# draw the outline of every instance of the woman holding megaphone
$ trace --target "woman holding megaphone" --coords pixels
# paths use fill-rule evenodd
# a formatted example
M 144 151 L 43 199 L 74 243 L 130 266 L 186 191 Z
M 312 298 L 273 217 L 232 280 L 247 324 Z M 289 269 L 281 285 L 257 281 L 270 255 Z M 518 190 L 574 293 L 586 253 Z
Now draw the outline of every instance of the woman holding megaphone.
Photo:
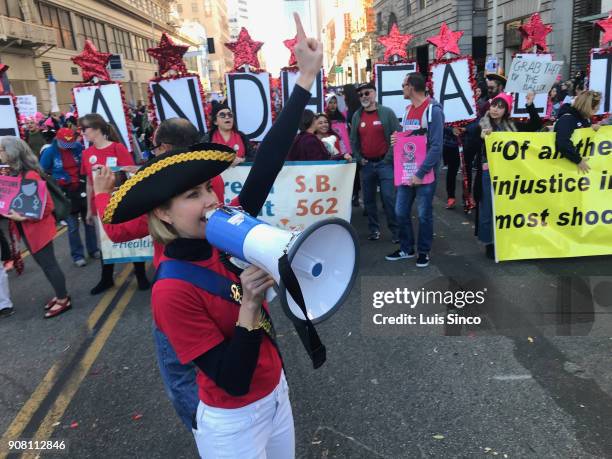
M 295 445 L 293 420 L 287 386 L 264 294 L 275 282 L 266 272 L 252 265 L 238 275 L 206 240 L 207 214 L 218 207 L 219 202 L 210 185 L 210 180 L 230 166 L 236 157 L 233 149 L 223 145 L 208 143 L 159 155 L 148 163 L 114 193 L 104 214 L 105 223 L 121 223 L 148 213 L 150 233 L 156 241 L 166 245 L 161 262 L 189 265 L 197 274 L 193 283 L 185 278 L 159 277 L 152 290 L 153 316 L 157 327 L 167 335 L 181 363 L 193 361 L 199 369 L 197 379 L 200 399 L 193 430 L 199 452 L 202 457 L 257 458 L 290 458 L 294 456 Z M 239 205 L 253 217 L 258 214 L 284 162 L 302 113 L 310 97 L 309 89 L 322 65 L 322 44 L 306 37 L 299 16 L 295 15 L 298 42 L 295 48 L 300 74 L 290 99 L 261 144 L 256 160 L 238 198 Z

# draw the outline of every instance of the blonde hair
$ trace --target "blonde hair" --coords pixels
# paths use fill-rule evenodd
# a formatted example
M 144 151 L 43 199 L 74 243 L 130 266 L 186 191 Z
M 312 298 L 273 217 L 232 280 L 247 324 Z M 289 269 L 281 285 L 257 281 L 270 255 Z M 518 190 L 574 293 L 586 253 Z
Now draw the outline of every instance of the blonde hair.
M 590 118 L 596 111 L 601 101 L 601 93 L 596 91 L 589 90 L 583 92 L 577 96 L 575 98 L 572 104 L 572 106 L 582 114 L 586 118 Z
M 11 169 L 19 174 L 24 174 L 31 170 L 35 171 L 40 174 L 42 173 L 38 160 L 26 142 L 19 138 L 12 136 L 4 136 L 0 138 L 0 146 L 5 151 L 8 165 Z
M 148 224 L 149 232 L 153 239 L 155 241 L 161 244 L 166 245 L 178 238 L 179 236 L 175 229 L 169 224 L 165 222 L 156 216 L 154 211 L 150 211 L 148 214 Z M 159 207 L 164 208 L 169 207 L 169 203 Z

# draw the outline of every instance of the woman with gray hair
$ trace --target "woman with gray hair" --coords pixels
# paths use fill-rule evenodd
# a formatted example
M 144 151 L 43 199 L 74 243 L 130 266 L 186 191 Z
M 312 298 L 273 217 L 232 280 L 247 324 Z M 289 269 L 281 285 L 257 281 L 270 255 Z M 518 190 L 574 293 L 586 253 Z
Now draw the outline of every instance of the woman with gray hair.
M 48 195 L 42 218 L 37 220 L 26 217 L 11 209 L 6 217 L 10 219 L 10 233 L 22 238 L 37 264 L 40 266 L 55 291 L 55 296 L 45 306 L 45 318 L 56 317 L 71 308 L 71 298 L 67 295 L 65 277 L 58 264 L 53 247 L 53 240 L 56 233 L 56 223 L 52 212 L 54 208 L 53 200 Z M 37 159 L 26 142 L 16 137 L 10 136 L 0 137 L 0 160 L 10 168 L 11 175 L 18 176 L 26 180 L 42 180 L 42 173 Z

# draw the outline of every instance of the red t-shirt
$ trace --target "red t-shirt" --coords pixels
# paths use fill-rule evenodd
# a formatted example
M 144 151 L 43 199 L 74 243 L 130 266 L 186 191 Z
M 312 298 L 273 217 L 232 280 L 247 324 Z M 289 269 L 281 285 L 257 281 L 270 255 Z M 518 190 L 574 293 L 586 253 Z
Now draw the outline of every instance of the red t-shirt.
M 79 166 L 72 153 L 71 150 L 67 149 L 59 148 L 60 153 L 63 166 L 64 169 L 70 178 L 70 183 L 57 183 L 61 186 L 68 187 L 72 190 L 78 189 L 79 177 Z M 59 181 L 63 182 L 63 180 Z
M 155 283 L 152 292 L 152 301 L 153 317 L 158 328 L 167 336 L 181 363 L 186 364 L 233 336 L 240 306 L 232 302 L 213 295 L 188 282 L 172 279 L 162 279 Z M 239 408 L 254 402 L 270 394 L 279 382 L 282 366 L 279 353 L 266 334 L 262 340 L 257 364 L 248 394 L 241 396 L 233 396 L 217 386 L 214 381 L 198 369 L 197 374 L 197 382 L 199 389 L 199 397 L 206 405 L 222 408 Z M 210 269 L 238 283 L 239 278 L 226 269 L 220 260 L 218 250 L 214 248 L 210 259 L 192 263 Z M 162 262 L 169 258 L 162 256 Z M 269 311 L 267 304 L 263 306 Z
M 133 158 L 124 145 L 120 143 L 113 142 L 107 148 L 99 149 L 92 145 L 83 152 L 81 164 L 81 175 L 86 176 L 90 184 L 93 180 L 92 171 L 94 165 L 111 166 L 131 166 L 135 165 Z M 90 203 L 92 213 L 96 216 L 96 210 L 94 197 L 92 192 Z
M 384 128 L 376 110 L 369 112 L 363 110 L 361 116 L 361 121 L 359 127 L 359 132 L 362 156 L 366 159 L 373 158 L 378 158 L 385 155 L 388 151 L 389 145 L 385 136 Z
M 216 130 L 213 135 L 211 140 L 212 142 L 222 144 L 230 147 L 236 152 L 236 156 L 240 158 L 244 158 L 246 153 L 246 149 L 241 137 L 238 132 L 232 130 L 228 140 L 226 141 L 219 130 Z
M 413 131 L 418 130 L 422 128 L 422 122 L 423 116 L 426 110 L 430 103 L 430 99 L 428 96 L 421 105 L 417 107 L 410 105 L 407 110 L 406 115 L 403 121 L 403 131 Z

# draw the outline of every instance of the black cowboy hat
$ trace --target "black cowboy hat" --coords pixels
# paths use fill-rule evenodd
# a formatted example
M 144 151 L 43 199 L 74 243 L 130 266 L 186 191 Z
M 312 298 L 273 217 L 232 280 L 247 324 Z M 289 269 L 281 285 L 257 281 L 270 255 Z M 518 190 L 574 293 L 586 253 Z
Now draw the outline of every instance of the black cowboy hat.
M 501 83 L 505 86 L 507 82 L 507 81 L 506 77 L 498 73 L 496 73 L 490 72 L 492 73 L 488 73 L 485 75 L 486 79 L 496 81 Z
M 135 174 L 126 181 L 114 192 L 104 213 L 103 222 L 113 224 L 125 222 L 145 214 L 166 202 L 172 198 L 218 175 L 231 165 L 235 157 L 235 151 L 227 146 L 213 143 L 200 143 L 187 148 L 178 148 L 158 156 L 148 162 Z

